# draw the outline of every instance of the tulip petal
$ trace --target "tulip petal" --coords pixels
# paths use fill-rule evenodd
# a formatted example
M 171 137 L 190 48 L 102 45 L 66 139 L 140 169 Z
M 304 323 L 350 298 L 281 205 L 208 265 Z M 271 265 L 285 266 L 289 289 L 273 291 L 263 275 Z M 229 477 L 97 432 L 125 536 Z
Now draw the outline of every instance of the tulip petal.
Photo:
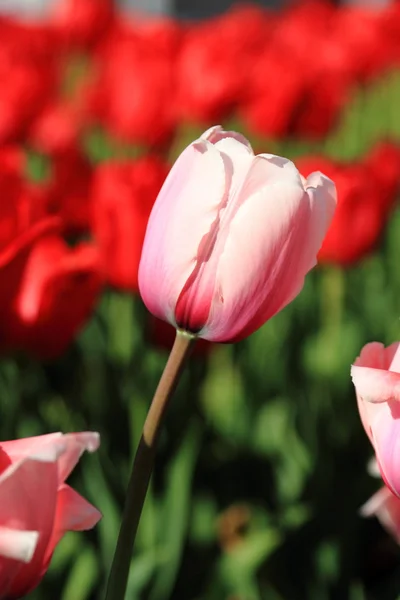
M 149 220 L 139 270 L 139 286 L 142 297 L 148 309 L 157 317 L 165 318 L 175 325 L 174 313 L 177 300 L 184 286 L 195 267 L 201 240 L 209 233 L 218 214 L 220 205 L 227 197 L 228 185 L 224 161 L 221 153 L 210 143 L 200 139 L 185 149 L 172 168 L 160 192 Z
M 337 198 L 336 197 L 336 190 L 334 182 L 320 172 L 315 172 L 310 174 L 306 181 L 305 187 L 310 199 L 311 211 L 311 218 L 309 222 L 306 250 L 309 250 L 304 253 L 305 269 L 309 270 L 317 263 L 317 259 L 316 255 L 322 244 L 327 231 L 335 212 Z
M 245 199 L 231 222 L 225 246 L 219 260 L 216 286 L 212 310 L 205 328 L 200 336 L 213 341 L 225 341 L 239 339 L 251 333 L 283 307 L 301 290 L 306 273 L 315 264 L 315 257 L 323 238 L 329 218 L 325 212 L 331 213 L 334 199 L 324 192 L 323 197 L 309 196 L 305 191 L 298 171 L 290 161 L 270 154 L 255 158 L 240 193 Z
M 58 492 L 56 513 L 54 527 L 52 537 L 49 543 L 44 561 L 46 563 L 50 560 L 56 546 L 60 540 L 67 531 L 82 531 L 90 529 L 94 527 L 102 517 L 101 513 L 92 505 L 70 487 L 64 483 L 60 488 Z
M 26 438 L 22 438 L 10 441 L 5 441 L 0 443 L 0 446 L 11 459 L 13 463 L 21 459 L 29 456 L 39 450 L 45 445 L 49 444 L 56 443 L 63 437 L 62 433 L 58 432 L 54 433 Z
M 385 346 L 381 343 L 376 342 L 372 342 L 365 345 L 362 349 L 359 357 L 355 360 L 354 365 L 358 366 L 369 367 L 379 369 L 386 369 L 385 358 Z
M 31 561 L 38 543 L 39 535 L 39 531 L 30 531 L 14 529 L 2 526 L 0 526 L 0 556 L 22 562 L 27 563 Z
M 208 141 L 213 144 L 218 145 L 222 141 L 227 139 L 231 139 L 235 140 L 245 147 L 253 155 L 253 151 L 250 142 L 241 134 L 237 132 L 231 131 L 225 131 L 222 127 L 218 125 L 210 128 L 200 136 L 200 138 Z M 222 147 L 219 148 L 222 149 Z
M 45 451 L 41 449 L 36 459 L 25 458 L 6 469 L 0 477 L 0 503 L 1 507 L 0 520 L 0 525 L 4 527 L 17 528 L 23 531 L 39 531 L 39 538 L 32 558 L 18 574 L 18 578 L 13 580 L 13 597 L 20 597 L 29 591 L 34 583 L 39 581 L 42 575 L 41 566 L 52 532 L 54 521 L 57 497 L 58 479 L 57 450 L 52 446 Z M 0 590 L 6 589 L 4 582 L 8 582 L 8 565 L 2 561 L 2 570 L 0 574 Z
M 400 401 L 400 374 L 382 369 L 365 367 L 354 364 L 351 369 L 351 376 L 358 395 L 362 400 L 373 403 L 383 403 L 393 400 Z
M 376 404 L 364 402 L 368 420 L 371 430 L 371 440 L 375 450 L 376 456 L 380 471 L 385 482 L 395 495 L 400 497 L 400 404 L 394 400 L 386 403 Z
M 360 512 L 362 516 L 367 517 L 376 516 L 380 522 L 395 539 L 400 544 L 400 499 L 391 493 L 387 487 L 383 487 L 366 502 L 361 508 Z
M 59 460 L 59 481 L 60 483 L 64 482 L 76 465 L 84 451 L 87 451 L 91 453 L 97 450 L 100 444 L 100 435 L 96 432 L 80 432 L 63 435 L 63 438 L 66 448 Z
M 1 442 L 0 446 L 12 460 L 14 462 L 27 457 L 39 459 L 40 456 L 47 456 L 52 458 L 52 460 L 58 459 L 59 484 L 63 483 L 69 475 L 77 463 L 84 451 L 94 452 L 98 449 L 100 442 L 100 435 L 96 432 L 84 432 L 64 434 L 58 432 L 46 435 L 38 436 L 10 441 L 5 442 Z

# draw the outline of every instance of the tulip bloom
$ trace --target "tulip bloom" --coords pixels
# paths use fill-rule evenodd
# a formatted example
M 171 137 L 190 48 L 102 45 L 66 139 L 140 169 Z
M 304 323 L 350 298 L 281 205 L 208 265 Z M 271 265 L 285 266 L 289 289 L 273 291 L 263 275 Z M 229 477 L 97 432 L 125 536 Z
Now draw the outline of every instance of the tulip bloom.
M 168 173 L 168 164 L 156 156 L 149 155 L 130 162 L 106 162 L 97 167 L 94 177 L 91 196 L 92 216 L 92 230 L 100 251 L 101 266 L 105 277 L 109 284 L 123 290 L 138 293 L 138 271 L 143 242 L 149 216 L 158 193 Z
M 374 342 L 366 345 L 352 367 L 351 372 L 356 391 L 359 411 L 364 428 L 374 448 L 380 472 L 385 482 L 392 492 L 400 498 L 400 342 L 395 343 L 386 348 L 380 343 Z
M 247 140 L 241 135 L 214 127 L 186 148 L 170 171 L 153 208 L 148 224 L 139 271 L 139 289 L 147 308 L 156 316 L 180 328 L 207 340 L 224 342 L 237 340 L 249 335 L 290 302 L 302 289 L 305 275 L 316 263 L 316 256 L 334 211 L 336 194 L 333 182 L 319 173 L 313 173 L 304 183 L 293 163 L 284 158 L 268 154 L 255 156 Z
M 48 567 L 56 545 L 67 531 L 72 530 L 78 531 L 92 528 L 99 520 L 101 516 L 98 510 L 91 505 L 64 482 L 77 463 L 82 453 L 86 450 L 93 452 L 99 447 L 99 434 L 91 432 L 64 434 L 58 433 L 0 443 L 0 599 L 13 600 L 29 593 L 38 585 Z

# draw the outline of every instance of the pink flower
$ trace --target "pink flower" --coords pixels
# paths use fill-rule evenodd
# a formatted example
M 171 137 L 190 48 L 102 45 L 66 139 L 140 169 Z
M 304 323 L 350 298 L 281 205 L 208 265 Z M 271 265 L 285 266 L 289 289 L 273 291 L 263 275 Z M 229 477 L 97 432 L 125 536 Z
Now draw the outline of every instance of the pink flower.
M 86 450 L 93 452 L 99 447 L 99 434 L 91 432 L 64 434 L 58 433 L 0 443 L 0 599 L 13 600 L 27 594 L 37 586 L 47 569 L 56 545 L 67 531 L 72 530 L 78 531 L 92 528 L 99 520 L 101 516 L 97 510 L 64 482 L 77 463 L 82 453 Z
M 376 516 L 382 525 L 394 538 L 400 544 L 400 499 L 391 492 L 388 487 L 384 486 L 379 490 L 361 507 L 361 516 L 368 517 Z
M 319 173 L 313 173 L 304 183 L 295 166 L 287 159 L 268 154 L 255 156 L 247 140 L 239 134 L 213 127 L 185 149 L 172 168 L 157 198 L 149 220 L 139 270 L 139 288 L 146 306 L 156 316 L 210 341 L 234 341 L 249 335 L 291 301 L 302 289 L 305 275 L 316 263 L 316 256 L 334 211 L 336 193 L 333 182 Z
M 381 343 L 373 342 L 363 347 L 360 355 L 356 360 L 351 370 L 352 378 L 356 389 L 358 405 L 361 419 L 366 432 L 374 448 L 381 475 L 385 482 L 395 495 L 400 498 L 400 342 L 395 343 L 386 348 Z

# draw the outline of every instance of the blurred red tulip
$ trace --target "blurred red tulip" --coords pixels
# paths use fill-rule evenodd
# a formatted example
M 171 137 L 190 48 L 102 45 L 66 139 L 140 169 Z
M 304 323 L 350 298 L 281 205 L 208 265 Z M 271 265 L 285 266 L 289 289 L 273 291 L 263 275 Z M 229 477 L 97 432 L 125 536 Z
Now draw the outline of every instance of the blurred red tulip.
M 32 121 L 55 90 L 58 82 L 57 55 L 57 44 L 55 39 L 44 26 L 24 25 L 0 19 L 0 84 L 2 92 L 0 96 L 0 144 L 21 139 Z
M 207 124 L 227 118 L 240 103 L 247 93 L 249 73 L 254 60 L 265 45 L 265 41 L 271 28 L 273 20 L 266 11 L 256 7 L 239 7 L 225 14 L 191 27 L 184 40 L 176 68 L 177 80 L 177 111 L 181 119 Z
M 83 116 L 70 104 L 58 102 L 52 102 L 43 109 L 38 115 L 29 131 L 29 139 L 32 145 L 39 151 L 48 155 L 54 155 L 67 152 L 76 148 L 84 126 Z
M 97 252 L 95 247 L 85 244 L 70 249 L 60 237 L 61 222 L 58 218 L 44 218 L 24 227 L 13 217 L 5 221 L 0 217 L 0 223 L 10 224 L 9 228 L 5 227 L 0 252 L 0 351 L 5 352 L 23 350 L 45 359 L 55 357 L 64 352 L 91 313 L 102 287 L 102 280 Z
M 60 216 L 64 233 L 67 235 L 87 232 L 89 228 L 90 212 L 90 190 L 93 173 L 93 168 L 89 161 L 79 149 L 73 147 L 64 152 L 59 152 L 53 156 L 50 179 L 43 187 L 43 198 L 46 213 Z
M 244 123 L 252 132 L 273 138 L 281 138 L 288 133 L 294 115 L 304 95 L 306 82 L 302 69 L 302 65 L 293 57 L 289 58 L 276 53 L 273 49 L 268 48 L 255 59 L 251 72 L 252 79 L 247 91 L 246 97 L 239 108 L 239 114 Z
M 316 156 L 299 158 L 295 163 L 304 177 L 314 170 L 321 170 L 336 182 L 338 198 L 337 209 L 318 256 L 319 262 L 328 262 L 346 266 L 356 262 L 372 251 L 378 243 L 390 213 L 396 201 L 400 180 L 400 150 L 394 146 L 387 145 L 374 148 L 362 162 L 346 164 L 332 161 L 326 158 Z
M 130 35 L 115 39 L 108 43 L 97 56 L 97 66 L 98 76 L 88 93 L 89 110 L 93 110 L 93 120 L 98 122 L 117 138 L 126 142 L 147 146 L 164 146 L 170 142 L 174 134 L 177 124 L 174 106 L 174 63 L 168 55 L 157 52 L 157 49 L 139 39 L 133 30 Z
M 169 166 L 156 156 L 146 156 L 134 161 L 119 163 L 105 163 L 98 166 L 95 173 L 92 191 L 92 228 L 100 250 L 102 265 L 106 279 L 112 285 L 120 289 L 135 292 L 138 288 L 138 269 L 147 222 L 154 202 L 169 170 Z
M 73 48 L 86 48 L 90 47 L 97 42 L 104 36 L 111 25 L 114 17 L 114 4 L 113 0 L 60 0 L 55 2 L 51 22 L 63 42 Z
M 12 347 L 29 352 L 43 359 L 53 358 L 62 354 L 92 313 L 102 287 L 98 252 L 94 246 L 83 243 L 74 248 L 69 248 L 61 238 L 54 234 L 47 234 L 36 240 L 29 252 L 19 284 L 18 292 L 13 301 L 11 322 L 5 324 L 6 332 L 3 339 Z

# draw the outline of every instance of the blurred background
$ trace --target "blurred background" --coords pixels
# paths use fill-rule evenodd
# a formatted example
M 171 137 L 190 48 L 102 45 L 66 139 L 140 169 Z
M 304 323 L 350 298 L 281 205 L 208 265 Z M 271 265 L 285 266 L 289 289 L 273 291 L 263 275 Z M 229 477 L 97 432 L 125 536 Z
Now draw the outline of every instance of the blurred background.
M 172 329 L 148 315 L 138 295 L 137 270 L 149 212 L 171 164 L 183 147 L 214 123 L 239 130 L 250 139 L 256 152 L 273 152 L 293 159 L 304 176 L 319 169 L 336 181 L 339 197 L 338 210 L 319 255 L 319 265 L 308 277 L 300 297 L 248 339 L 234 345 L 215 345 L 199 342 L 171 406 L 160 442 L 158 460 L 140 527 L 129 582 L 128 600 L 397 600 L 400 596 L 400 550 L 375 519 L 361 519 L 359 509 L 380 486 L 365 470 L 372 451 L 360 423 L 349 371 L 363 344 L 375 340 L 388 344 L 400 338 L 400 213 L 398 206 L 400 179 L 400 2 L 336 5 L 324 0 L 306 0 L 273 7 L 266 5 L 157 0 L 116 4 L 112 0 L 0 1 L 0 364 L 1 440 L 56 431 L 98 430 L 103 442 L 98 454 L 84 457 L 70 482 L 105 514 L 102 522 L 89 534 L 68 534 L 57 548 L 48 574 L 30 599 L 100 600 L 113 554 L 130 467 L 145 415 L 173 339 Z

